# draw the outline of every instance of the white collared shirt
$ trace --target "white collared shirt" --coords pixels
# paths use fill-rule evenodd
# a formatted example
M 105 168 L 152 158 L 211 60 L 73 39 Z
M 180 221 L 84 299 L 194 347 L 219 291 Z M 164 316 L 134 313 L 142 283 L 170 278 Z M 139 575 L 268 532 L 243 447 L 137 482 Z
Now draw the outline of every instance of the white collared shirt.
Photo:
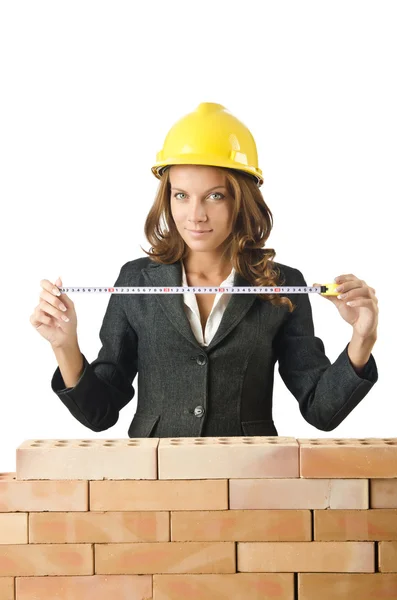
M 191 292 L 184 292 L 183 295 L 185 312 L 190 323 L 193 332 L 198 342 L 203 346 L 208 346 L 215 334 L 218 328 L 227 305 L 230 300 L 232 294 L 221 292 L 216 293 L 215 299 L 210 313 L 206 323 L 204 335 L 203 334 L 199 310 L 195 294 Z M 228 277 L 217 287 L 230 286 L 234 286 L 235 270 L 233 267 Z M 182 260 L 182 287 L 188 287 L 185 268 Z

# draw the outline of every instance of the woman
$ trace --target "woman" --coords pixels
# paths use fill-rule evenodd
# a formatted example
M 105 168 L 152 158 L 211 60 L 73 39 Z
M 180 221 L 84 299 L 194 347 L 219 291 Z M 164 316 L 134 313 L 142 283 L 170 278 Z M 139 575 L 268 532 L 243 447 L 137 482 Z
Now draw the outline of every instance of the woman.
M 136 413 L 128 431 L 130 437 L 178 437 L 264 435 L 278 435 L 272 417 L 272 394 L 275 361 L 279 361 L 279 372 L 285 384 L 297 400 L 302 416 L 317 429 L 329 431 L 338 426 L 366 395 L 378 378 L 377 367 L 371 351 L 376 340 L 378 311 L 375 290 L 353 275 L 341 275 L 342 289 L 348 295 L 343 299 L 324 296 L 336 304 L 340 314 L 353 328 L 352 339 L 332 365 L 327 357 L 322 340 L 315 336 L 310 302 L 307 294 L 191 294 L 112 294 L 100 332 L 102 345 L 97 358 L 90 364 L 80 351 L 75 330 L 76 317 L 72 301 L 63 293 L 62 297 L 71 317 L 71 324 L 60 320 L 51 282 L 43 280 L 42 300 L 32 322 L 51 343 L 59 364 L 51 381 L 52 388 L 74 417 L 94 432 L 106 430 L 117 422 L 120 410 L 134 397 L 133 381 L 138 371 L 139 394 Z M 220 104 L 202 102 L 196 110 L 179 120 L 170 130 L 152 171 L 160 180 L 158 192 L 145 224 L 145 233 L 152 246 L 147 256 L 123 264 L 115 286 L 157 287 L 188 286 L 307 286 L 306 281 L 298 269 L 274 262 L 275 250 L 263 248 L 272 228 L 272 215 L 259 189 L 264 180 L 258 166 L 256 145 L 250 131 Z M 354 299 L 355 308 L 346 304 Z

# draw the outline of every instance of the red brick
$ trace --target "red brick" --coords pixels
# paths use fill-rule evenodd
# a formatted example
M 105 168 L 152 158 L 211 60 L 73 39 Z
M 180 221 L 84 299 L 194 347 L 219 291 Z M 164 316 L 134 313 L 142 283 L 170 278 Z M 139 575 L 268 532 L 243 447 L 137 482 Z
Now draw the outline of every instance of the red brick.
M 364 439 L 350 438 L 325 438 L 317 440 L 309 440 L 298 438 L 300 449 L 300 476 L 313 478 L 317 477 L 344 478 L 397 478 L 397 438 L 384 439 L 380 438 L 368 438 Z
M 174 574 L 170 575 L 161 574 L 153 576 L 154 600 L 218 600 L 222 599 L 241 600 L 294 600 L 294 575 L 290 573 L 279 574 L 259 573 L 247 574 L 238 573 L 234 574 Z
M 157 452 L 158 438 L 145 438 L 109 439 L 95 438 L 86 440 L 79 439 L 63 440 L 46 439 L 42 440 L 25 440 L 16 450 L 16 465 L 17 479 L 22 480 L 41 479 L 76 480 L 119 479 L 157 479 Z
M 88 481 L 19 481 L 15 479 L 15 473 L 3 473 L 0 477 L 0 512 L 12 512 L 21 511 L 25 512 L 36 511 L 81 511 L 88 510 Z
M 237 571 L 243 572 L 374 572 L 374 542 L 318 542 L 312 541 L 310 542 L 259 542 L 255 543 L 245 542 L 237 542 Z
M 148 575 L 139 576 L 133 575 L 94 575 L 86 576 L 80 576 L 16 577 L 16 584 L 17 600 L 63 600 L 89 600 L 93 598 L 97 600 L 108 600 L 112 597 L 116 600 L 146 600 L 152 597 L 152 576 Z
M 292 478 L 290 479 L 233 479 L 229 481 L 230 504 L 228 508 L 235 509 L 322 509 L 326 508 L 339 509 L 367 509 L 369 505 L 368 494 L 368 480 L 334 479 L 314 479 Z
M 314 524 L 314 539 L 318 541 L 346 541 L 353 540 L 362 541 L 397 540 L 397 509 L 372 509 L 363 511 L 349 510 L 315 510 L 313 522 Z
M 232 437 L 166 438 L 160 439 L 158 450 L 158 479 L 207 479 L 226 478 L 299 477 L 299 447 L 295 438 L 283 437 L 249 436 L 251 437 Z
M 390 572 L 397 573 L 397 541 L 380 541 L 378 550 L 379 568 L 379 572 Z M 397 599 L 397 592 L 396 597 Z
M 298 596 L 299 600 L 383 600 L 394 600 L 397 596 L 397 575 L 387 575 L 378 573 L 368 574 L 351 574 L 337 573 L 333 574 L 311 573 L 298 573 Z
M 29 543 L 89 543 L 169 541 L 169 512 L 138 511 L 134 512 L 101 512 L 90 511 L 83 513 L 31 513 L 29 521 Z
M 158 481 L 90 481 L 90 511 L 121 511 L 144 510 L 148 511 L 177 510 L 223 510 L 228 508 L 228 480 L 176 481 Z
M 173 542 L 160 542 L 156 543 L 118 544 L 95 544 L 95 572 L 103 574 L 144 574 L 167 573 L 232 573 L 236 572 L 235 555 L 235 544 L 231 542 L 187 542 L 183 543 Z
M 14 577 L 0 577 L 0 600 L 16 600 L 15 596 L 14 595 Z
M 28 513 L 0 513 L 0 544 L 24 544 L 28 543 Z
M 370 479 L 370 488 L 371 508 L 397 508 L 397 478 L 395 479 Z
M 171 513 L 171 541 L 279 541 L 285 540 L 290 541 L 308 541 L 312 540 L 311 523 L 311 515 L 309 510 L 228 510 L 226 511 L 180 511 Z
M 93 549 L 91 544 L 35 544 L 13 545 L 0 545 L 0 576 L 30 576 L 53 575 L 85 575 L 93 573 Z

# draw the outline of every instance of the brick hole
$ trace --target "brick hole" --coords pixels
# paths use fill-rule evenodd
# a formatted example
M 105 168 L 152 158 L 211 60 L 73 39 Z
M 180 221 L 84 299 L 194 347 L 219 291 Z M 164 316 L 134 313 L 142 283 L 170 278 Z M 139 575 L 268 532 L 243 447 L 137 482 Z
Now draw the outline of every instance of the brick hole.
M 221 440 L 219 440 L 219 444 L 228 445 L 229 443 L 229 441 Z
M 39 447 L 42 445 L 38 444 L 31 444 L 32 447 Z
M 78 444 L 78 446 L 87 447 L 91 446 L 89 445 L 91 444 L 80 443 L 82 444 Z
M 247 444 L 251 444 L 255 442 L 252 439 L 246 438 L 243 441 L 243 443 Z
M 221 437 L 217 439 L 220 441 L 227 441 L 228 443 L 229 439 L 230 438 L 225 437 Z
M 173 438 L 169 441 L 174 442 L 179 442 L 180 440 L 180 438 L 174 438 L 176 439 Z
M 176 442 L 171 441 L 170 444 L 171 445 L 180 445 L 178 444 L 180 443 Z
M 390 445 L 397 445 L 397 441 L 386 441 L 385 444 Z
M 199 441 L 194 441 L 193 444 L 196 445 L 204 445 L 206 443 L 205 440 L 197 440 Z
M 130 442 L 126 444 L 129 446 L 135 446 L 139 445 L 139 442 Z
M 39 444 L 43 442 L 45 440 L 35 440 L 34 443 Z
M 106 443 L 102 445 L 106 446 L 111 447 L 115 445 L 112 443 Z

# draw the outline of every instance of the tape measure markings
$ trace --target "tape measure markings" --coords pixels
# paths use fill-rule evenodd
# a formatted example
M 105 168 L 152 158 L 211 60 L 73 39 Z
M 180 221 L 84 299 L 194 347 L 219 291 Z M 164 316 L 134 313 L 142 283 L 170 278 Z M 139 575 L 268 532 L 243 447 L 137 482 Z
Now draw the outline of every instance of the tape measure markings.
M 250 294 L 255 293 L 276 294 L 295 293 L 293 294 L 306 293 L 319 293 L 329 295 L 337 295 L 335 288 L 338 284 L 328 284 L 319 286 L 290 286 L 256 287 L 251 286 L 247 287 L 237 286 L 209 287 L 181 287 L 129 287 L 125 286 L 119 287 L 89 287 L 77 286 L 59 287 L 60 291 L 66 293 L 112 293 L 135 294 L 161 294 L 178 293 L 180 294 L 188 292 L 195 293 L 221 293 L 240 294 L 238 293 Z

